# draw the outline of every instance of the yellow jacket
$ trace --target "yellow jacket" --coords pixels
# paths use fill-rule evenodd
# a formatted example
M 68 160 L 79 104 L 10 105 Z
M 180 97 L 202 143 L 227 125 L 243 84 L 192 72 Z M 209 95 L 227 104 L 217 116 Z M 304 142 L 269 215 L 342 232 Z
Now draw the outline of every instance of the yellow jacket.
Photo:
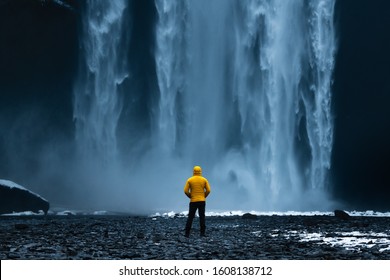
M 201 169 L 199 166 L 195 166 L 193 172 L 193 176 L 188 179 L 185 185 L 184 190 L 185 194 L 189 197 L 191 202 L 194 202 L 205 201 L 211 190 L 209 185 L 208 180 L 201 175 L 202 173 Z

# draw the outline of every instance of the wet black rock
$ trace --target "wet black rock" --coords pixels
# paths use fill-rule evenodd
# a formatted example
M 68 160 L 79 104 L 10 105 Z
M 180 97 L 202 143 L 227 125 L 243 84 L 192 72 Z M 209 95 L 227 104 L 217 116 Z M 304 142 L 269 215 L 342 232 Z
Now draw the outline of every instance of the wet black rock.
M 253 219 L 251 220 L 257 219 L 257 215 L 255 215 L 250 213 L 246 213 L 242 215 L 242 218 L 245 219 Z
M 20 230 L 24 230 L 30 227 L 26 224 L 17 223 L 19 224 L 15 224 L 15 229 Z
M 145 234 L 141 232 L 137 233 L 136 237 L 139 239 L 144 239 L 145 238 Z
M 350 215 L 346 212 L 342 210 L 336 210 L 334 211 L 335 217 L 345 220 L 348 220 L 350 217 Z

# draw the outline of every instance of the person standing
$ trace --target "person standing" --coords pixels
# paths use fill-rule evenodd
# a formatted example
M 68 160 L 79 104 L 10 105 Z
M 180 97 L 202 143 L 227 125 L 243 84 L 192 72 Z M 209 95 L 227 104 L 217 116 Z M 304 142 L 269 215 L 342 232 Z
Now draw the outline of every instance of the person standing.
M 206 198 L 210 193 L 211 189 L 207 179 L 202 176 L 202 170 L 200 166 L 195 166 L 193 169 L 193 176 L 187 180 L 184 188 L 184 192 L 190 199 L 188 216 L 185 229 L 185 237 L 189 237 L 194 217 L 197 210 L 199 215 L 200 221 L 200 235 L 205 236 L 206 225 L 205 222 L 205 214 Z

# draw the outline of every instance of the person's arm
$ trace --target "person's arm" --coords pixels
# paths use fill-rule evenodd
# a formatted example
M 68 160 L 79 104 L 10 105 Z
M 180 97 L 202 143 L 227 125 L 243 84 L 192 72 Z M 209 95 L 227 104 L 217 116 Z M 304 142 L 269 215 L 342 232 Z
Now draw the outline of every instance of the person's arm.
M 187 197 L 191 198 L 190 187 L 189 181 L 187 179 L 187 181 L 184 188 L 184 193 L 185 193 Z
M 210 194 L 211 190 L 210 186 L 207 179 L 204 180 L 206 180 L 205 183 L 205 197 L 206 197 Z

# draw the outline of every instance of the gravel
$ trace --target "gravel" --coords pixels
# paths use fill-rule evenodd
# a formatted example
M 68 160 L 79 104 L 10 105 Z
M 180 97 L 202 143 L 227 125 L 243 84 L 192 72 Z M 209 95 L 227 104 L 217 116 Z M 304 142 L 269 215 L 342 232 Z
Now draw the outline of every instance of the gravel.
M 193 228 L 189 239 L 184 237 L 184 228 L 187 217 L 145 217 L 123 216 L 89 216 L 79 215 L 61 216 L 50 215 L 46 216 L 0 216 L 0 259 L 139 259 L 143 260 L 154 259 L 294 259 L 302 260 L 311 259 L 352 259 L 390 259 L 390 217 L 352 217 L 345 221 L 332 216 L 268 216 L 244 217 L 240 216 L 222 217 L 206 217 L 206 237 L 199 237 L 199 218 L 194 219 Z

